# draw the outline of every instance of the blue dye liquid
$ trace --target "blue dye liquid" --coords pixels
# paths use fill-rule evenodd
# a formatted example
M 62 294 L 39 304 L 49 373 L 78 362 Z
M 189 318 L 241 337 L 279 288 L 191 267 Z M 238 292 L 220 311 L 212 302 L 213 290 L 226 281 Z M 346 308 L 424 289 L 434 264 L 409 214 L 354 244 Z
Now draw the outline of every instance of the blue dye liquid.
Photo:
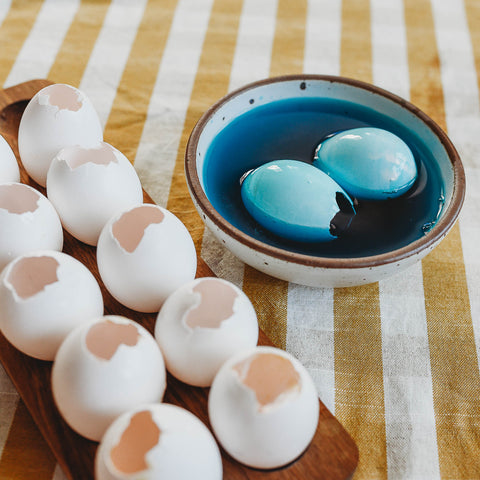
M 443 187 L 438 169 L 430 153 L 416 137 L 399 123 L 370 109 L 347 102 L 313 98 L 297 98 L 277 101 L 266 105 L 253 108 L 226 126 L 213 141 L 206 153 L 204 173 L 204 184 L 207 197 L 214 207 L 227 221 L 247 234 L 271 245 L 304 254 L 325 257 L 363 257 L 398 249 L 425 235 L 431 224 L 436 221 L 443 198 Z M 403 139 L 410 148 L 416 160 L 419 173 L 416 183 L 407 193 L 398 198 L 385 201 L 359 201 L 356 207 L 357 213 L 347 230 L 338 238 L 330 242 L 315 243 L 293 242 L 274 235 L 261 227 L 247 212 L 242 202 L 239 179 L 247 171 L 275 159 L 291 159 L 312 163 L 315 149 L 322 139 L 331 134 L 342 130 L 366 126 L 386 129 Z

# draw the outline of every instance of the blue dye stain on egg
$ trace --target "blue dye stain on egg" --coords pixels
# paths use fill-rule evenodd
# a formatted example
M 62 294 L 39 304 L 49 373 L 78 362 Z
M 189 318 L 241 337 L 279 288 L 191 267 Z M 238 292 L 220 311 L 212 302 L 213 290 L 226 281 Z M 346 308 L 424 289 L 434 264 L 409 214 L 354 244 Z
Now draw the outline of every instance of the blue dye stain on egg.
M 384 200 L 401 196 L 412 187 L 417 177 L 417 167 L 413 154 L 405 142 L 397 136 L 390 132 L 379 128 L 365 127 L 347 130 L 328 137 L 317 147 L 313 165 L 328 174 L 352 196 L 358 199 L 373 200 Z
M 347 193 L 331 178 L 323 172 L 309 164 L 300 161 L 284 159 L 272 161 L 246 173 L 241 180 L 241 197 L 248 212 L 259 224 L 269 231 L 279 236 L 290 240 L 304 242 L 321 242 L 333 240 L 347 228 L 355 214 L 353 203 Z

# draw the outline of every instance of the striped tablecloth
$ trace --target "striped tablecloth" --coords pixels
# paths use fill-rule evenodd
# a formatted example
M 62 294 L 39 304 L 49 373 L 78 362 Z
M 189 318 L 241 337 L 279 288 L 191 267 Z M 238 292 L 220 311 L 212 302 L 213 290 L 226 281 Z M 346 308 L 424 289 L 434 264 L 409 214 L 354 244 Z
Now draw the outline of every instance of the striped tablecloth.
M 4 87 L 39 77 L 80 87 L 93 102 L 104 126 L 105 140 L 124 152 L 136 167 L 145 188 L 157 203 L 170 209 L 186 223 L 202 256 L 217 274 L 242 286 L 256 307 L 261 326 L 277 345 L 293 353 L 306 365 L 315 380 L 320 397 L 356 440 L 361 456 L 355 479 L 480 479 L 480 375 L 478 362 L 480 343 L 480 123 L 479 85 L 480 63 L 480 0 L 104 0 L 0 0 L 0 82 Z M 410 270 L 380 283 L 348 289 L 313 289 L 272 279 L 240 263 L 205 230 L 190 201 L 183 174 L 184 152 L 189 133 L 206 108 L 229 91 L 251 81 L 280 74 L 301 72 L 341 75 L 371 82 L 412 101 L 446 130 L 459 151 L 466 169 L 468 195 L 459 221 L 439 247 Z M 0 368 L 0 479 L 48 480 L 64 478 L 11 383 Z

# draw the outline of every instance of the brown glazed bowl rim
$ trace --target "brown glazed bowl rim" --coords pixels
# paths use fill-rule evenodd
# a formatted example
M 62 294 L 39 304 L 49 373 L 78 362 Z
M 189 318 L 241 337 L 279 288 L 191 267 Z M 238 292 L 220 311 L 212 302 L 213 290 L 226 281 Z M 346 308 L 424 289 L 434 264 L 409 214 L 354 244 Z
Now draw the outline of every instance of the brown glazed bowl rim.
M 246 85 L 224 96 L 204 112 L 193 129 L 188 141 L 185 156 L 185 168 L 186 180 L 193 200 L 214 225 L 234 240 L 259 253 L 286 262 L 290 262 L 308 267 L 348 269 L 353 268 L 365 268 L 394 263 L 433 247 L 446 235 L 457 219 L 464 201 L 466 184 L 464 169 L 459 154 L 450 139 L 437 123 L 412 103 L 384 89 L 362 81 L 345 77 L 325 75 L 300 74 L 267 78 Z M 196 153 L 199 140 L 204 128 L 216 111 L 234 97 L 260 86 L 287 81 L 309 82 L 309 80 L 343 84 L 365 90 L 381 96 L 407 110 L 420 119 L 434 134 L 442 144 L 452 165 L 454 182 L 451 200 L 446 210 L 434 227 L 428 234 L 400 248 L 388 252 L 362 257 L 324 257 L 303 254 L 272 246 L 254 238 L 235 227 L 219 214 L 209 201 L 201 185 L 197 168 Z

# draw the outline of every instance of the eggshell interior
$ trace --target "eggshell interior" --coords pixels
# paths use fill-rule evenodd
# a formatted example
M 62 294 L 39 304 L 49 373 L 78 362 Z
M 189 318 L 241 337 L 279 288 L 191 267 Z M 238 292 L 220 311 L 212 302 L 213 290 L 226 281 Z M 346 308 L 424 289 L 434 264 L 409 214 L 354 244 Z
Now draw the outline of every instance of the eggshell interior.
M 59 265 L 58 261 L 54 258 L 49 256 L 32 256 L 22 258 L 15 264 L 8 275 L 7 279 L 14 289 L 16 294 L 23 299 L 29 298 L 43 290 L 46 286 L 54 283 L 58 281 L 57 273 L 57 269 Z
M 9 183 L 11 184 L 0 185 L 0 208 L 6 209 L 9 213 L 20 214 L 37 211 L 38 206 L 39 194 L 34 189 L 26 188 L 21 184 L 17 183 Z
M 147 206 L 141 206 L 135 209 L 126 212 L 112 225 L 112 233 L 123 249 L 130 253 L 134 252 L 140 243 L 147 227 L 153 224 L 157 224 L 162 222 L 164 218 L 164 215 L 162 211 L 158 209 L 154 209 Z
M 191 328 L 199 327 L 204 328 L 218 328 L 224 320 L 228 319 L 234 314 L 233 307 L 235 300 L 238 296 L 236 291 L 230 285 L 211 278 L 198 283 L 193 287 L 193 291 L 200 295 L 200 302 L 188 311 L 185 316 L 185 324 Z

